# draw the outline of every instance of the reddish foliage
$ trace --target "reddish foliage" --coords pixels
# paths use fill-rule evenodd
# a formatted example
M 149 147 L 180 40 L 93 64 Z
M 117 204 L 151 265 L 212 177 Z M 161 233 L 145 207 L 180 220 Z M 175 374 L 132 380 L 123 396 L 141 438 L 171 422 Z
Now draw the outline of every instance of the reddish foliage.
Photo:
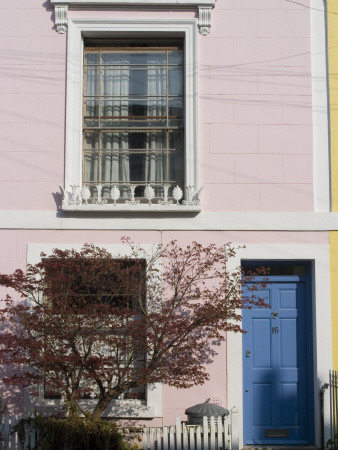
M 226 263 L 236 252 L 229 244 L 225 249 L 210 245 L 205 247 L 195 242 L 183 249 L 174 241 L 165 246 L 155 246 L 150 253 L 124 238 L 124 243 L 130 245 L 130 255 L 115 259 L 104 249 L 86 244 L 81 251 L 56 249 L 48 257 L 42 253 L 41 264 L 28 265 L 26 274 L 19 269 L 10 275 L 0 275 L 0 285 L 14 289 L 24 299 L 17 304 L 9 295 L 5 300 L 6 306 L 0 312 L 2 331 L 0 338 L 0 363 L 16 365 L 18 373 L 4 381 L 36 389 L 37 384 L 45 383 L 47 390 L 62 395 L 70 413 L 82 408 L 79 399 L 89 397 L 95 400 L 93 417 L 100 417 L 111 400 L 149 383 L 162 382 L 182 389 L 203 383 L 208 379 L 207 364 L 211 362 L 215 354 L 215 346 L 225 339 L 225 331 L 241 332 L 239 309 L 253 305 L 264 306 L 263 300 L 252 296 L 242 297 L 242 287 L 245 280 L 240 270 L 227 272 Z

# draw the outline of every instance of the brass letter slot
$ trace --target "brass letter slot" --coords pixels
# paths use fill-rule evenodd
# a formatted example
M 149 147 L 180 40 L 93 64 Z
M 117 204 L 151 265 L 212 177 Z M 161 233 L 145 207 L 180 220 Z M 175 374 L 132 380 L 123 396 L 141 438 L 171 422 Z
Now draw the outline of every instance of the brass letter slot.
M 264 437 L 267 438 L 289 438 L 289 429 L 265 429 L 264 432 Z

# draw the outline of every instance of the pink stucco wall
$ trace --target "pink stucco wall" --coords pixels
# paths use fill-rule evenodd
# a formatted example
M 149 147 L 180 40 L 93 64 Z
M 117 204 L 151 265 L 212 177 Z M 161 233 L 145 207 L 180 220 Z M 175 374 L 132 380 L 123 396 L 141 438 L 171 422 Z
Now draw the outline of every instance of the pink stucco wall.
M 199 140 L 201 184 L 205 186 L 203 194 L 203 211 L 313 211 L 310 29 L 310 11 L 306 6 L 280 0 L 217 0 L 212 16 L 212 27 L 209 36 L 198 36 L 199 57 Z M 1 0 L 0 5 L 0 93 L 1 97 L 0 120 L 0 209 L 56 210 L 54 195 L 64 180 L 66 34 L 59 34 L 54 30 L 53 9 L 49 3 L 42 0 Z M 134 11 L 76 10 L 69 13 L 73 17 L 141 16 L 178 18 L 195 17 L 194 11 Z
M 328 245 L 328 232 L 247 232 L 219 231 L 215 232 L 205 231 L 133 231 L 127 233 L 123 231 L 97 231 L 85 230 L 63 231 L 33 230 L 0 230 L 0 273 L 9 273 L 18 268 L 25 269 L 28 244 L 45 243 L 56 245 L 61 244 L 72 244 L 90 242 L 99 245 L 118 243 L 123 235 L 129 235 L 134 242 L 142 244 L 166 243 L 176 238 L 182 246 L 196 240 L 206 245 L 211 242 L 221 246 L 228 242 L 244 244 L 310 244 L 314 246 L 322 244 Z M 218 350 L 218 354 L 213 364 L 208 367 L 211 379 L 202 386 L 180 391 L 164 386 L 163 393 L 163 418 L 153 420 L 152 424 L 173 424 L 176 417 L 185 418 L 184 412 L 186 408 L 205 401 L 211 397 L 216 397 L 221 400 L 224 407 L 233 407 L 227 403 L 227 383 L 226 342 Z M 23 404 L 23 397 L 20 389 L 11 389 L 0 384 L 0 393 L 7 402 L 12 412 L 22 412 Z M 6 290 L 0 289 L 0 299 Z M 0 377 L 3 370 L 0 366 Z

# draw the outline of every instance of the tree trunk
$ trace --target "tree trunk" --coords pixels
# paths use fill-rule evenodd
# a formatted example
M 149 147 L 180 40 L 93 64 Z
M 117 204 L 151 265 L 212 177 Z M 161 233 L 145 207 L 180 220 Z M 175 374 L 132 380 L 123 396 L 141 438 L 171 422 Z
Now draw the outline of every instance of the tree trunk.
M 93 419 L 97 420 L 101 418 L 102 415 L 112 399 L 113 399 L 113 396 L 106 394 L 104 397 L 100 398 L 94 409 L 93 413 L 92 414 Z

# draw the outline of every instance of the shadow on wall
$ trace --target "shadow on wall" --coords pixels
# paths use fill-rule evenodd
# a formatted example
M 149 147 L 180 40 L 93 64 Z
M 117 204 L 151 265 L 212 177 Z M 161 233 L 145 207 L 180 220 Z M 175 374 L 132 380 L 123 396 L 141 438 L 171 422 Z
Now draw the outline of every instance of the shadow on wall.
M 4 384 L 1 380 L 0 385 L 0 399 L 1 403 L 0 408 L 0 413 L 3 413 L 11 415 L 18 414 L 22 414 L 24 409 L 24 397 L 23 388 L 15 386 L 11 386 Z M 8 365 L 6 368 L 6 375 L 3 370 L 2 368 L 1 378 L 8 374 Z

